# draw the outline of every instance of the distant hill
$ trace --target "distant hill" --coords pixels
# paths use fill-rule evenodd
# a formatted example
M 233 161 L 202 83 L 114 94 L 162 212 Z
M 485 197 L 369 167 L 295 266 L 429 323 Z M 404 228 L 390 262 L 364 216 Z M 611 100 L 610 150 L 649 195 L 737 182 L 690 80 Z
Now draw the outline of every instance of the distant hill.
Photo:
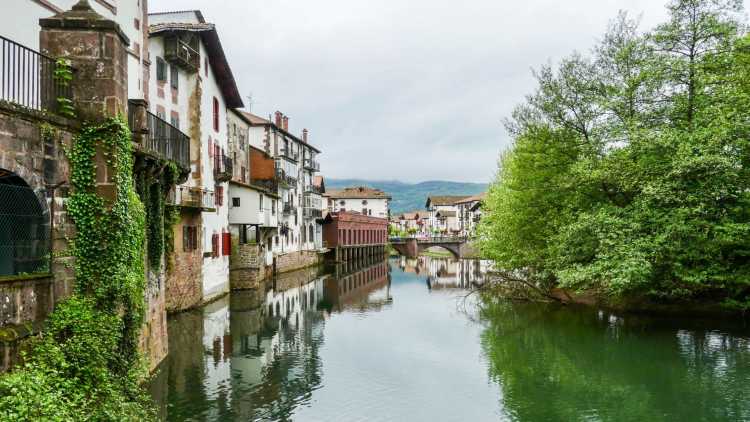
M 352 186 L 367 186 L 383 190 L 392 196 L 391 211 L 392 215 L 414 210 L 424 209 L 427 197 L 431 195 L 476 195 L 487 190 L 488 185 L 480 183 L 470 183 L 443 181 L 429 181 L 413 184 L 396 181 L 380 181 L 357 179 L 325 179 L 326 189 L 339 189 Z

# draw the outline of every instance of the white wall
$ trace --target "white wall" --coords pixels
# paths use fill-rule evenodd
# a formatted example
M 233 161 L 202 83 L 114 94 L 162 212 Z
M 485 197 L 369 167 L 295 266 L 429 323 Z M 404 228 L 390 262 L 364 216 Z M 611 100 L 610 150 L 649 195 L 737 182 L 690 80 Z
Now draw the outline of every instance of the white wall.
M 381 218 L 388 218 L 388 200 L 377 198 L 373 199 L 351 198 L 335 198 L 333 205 L 333 211 L 337 212 L 343 208 L 348 211 L 362 212 L 365 207 L 368 211 L 368 215 Z M 342 205 L 342 200 L 345 203 Z
M 260 209 L 260 193 L 250 188 L 234 184 L 229 184 L 229 210 L 228 214 L 229 218 L 229 224 L 262 224 L 262 213 Z M 241 206 L 237 207 L 233 206 L 233 198 L 239 198 Z

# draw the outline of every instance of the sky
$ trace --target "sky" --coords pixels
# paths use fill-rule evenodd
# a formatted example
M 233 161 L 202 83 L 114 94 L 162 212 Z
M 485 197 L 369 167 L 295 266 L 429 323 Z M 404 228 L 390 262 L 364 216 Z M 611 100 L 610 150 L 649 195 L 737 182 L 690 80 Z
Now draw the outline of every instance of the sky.
M 313 1 L 291 0 L 150 0 L 150 11 L 201 9 L 208 22 L 215 23 L 238 86 L 252 112 L 266 117 L 278 109 L 290 117 L 290 131 L 299 135 L 304 127 L 310 131 L 310 143 L 322 150 L 320 158 L 322 174 L 327 177 L 414 182 L 433 180 L 488 182 L 496 175 L 498 154 L 511 143 L 502 122 L 535 86 L 531 70 L 547 63 L 553 63 L 575 51 L 590 52 L 620 9 L 641 17 L 642 27 L 648 29 L 666 19 L 665 0 L 317 0 Z

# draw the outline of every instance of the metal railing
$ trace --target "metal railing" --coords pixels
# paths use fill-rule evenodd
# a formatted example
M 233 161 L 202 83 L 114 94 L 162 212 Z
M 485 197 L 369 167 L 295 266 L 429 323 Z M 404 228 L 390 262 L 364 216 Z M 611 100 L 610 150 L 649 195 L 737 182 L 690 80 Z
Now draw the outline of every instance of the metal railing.
M 315 160 L 310 158 L 306 158 L 304 161 L 304 164 L 303 164 L 306 169 L 312 170 L 316 172 L 320 171 L 320 166 L 319 162 Z
M 322 187 L 311 185 L 307 185 L 304 190 L 305 193 L 308 193 L 320 195 L 324 192 L 323 191 Z
M 296 213 L 297 208 L 289 202 L 285 202 L 283 205 L 283 214 L 286 215 L 291 215 L 295 213 Z
M 146 152 L 160 158 L 173 161 L 186 168 L 190 168 L 190 138 L 178 129 L 151 112 L 145 111 L 146 115 L 146 124 L 147 132 L 143 138 L 142 149 Z M 131 105 L 128 109 L 128 120 L 131 131 L 135 133 L 142 129 L 136 126 L 136 114 L 139 108 Z
M 250 179 L 250 185 L 252 185 L 270 192 L 275 194 L 278 190 L 278 182 L 276 178 L 272 179 Z
M 210 209 L 215 207 L 215 195 L 213 191 L 208 190 L 196 187 L 180 186 L 176 186 L 169 194 L 167 200 L 168 204 L 178 206 L 193 208 Z
M 48 273 L 50 269 L 50 216 L 43 197 L 28 186 L 19 186 L 2 183 L 0 187 L 0 278 L 28 274 Z
M 59 112 L 60 101 L 57 99 L 72 101 L 72 91 L 69 84 L 56 78 L 57 60 L 33 50 L 4 37 L 0 36 L 0 100 L 14 103 L 29 109 L 40 111 Z
M 314 218 L 321 218 L 322 216 L 322 210 L 318 208 L 309 207 L 305 207 L 304 209 L 303 207 L 303 218 L 311 219 Z
M 214 177 L 216 181 L 227 181 L 231 179 L 233 174 L 233 162 L 231 158 L 222 153 L 222 154 L 214 156 Z
M 408 240 L 412 240 L 416 239 L 419 243 L 462 243 L 467 241 L 469 237 L 463 236 L 444 236 L 422 237 L 416 235 L 411 237 L 390 237 L 389 240 L 392 243 L 403 243 Z
M 194 72 L 200 69 L 200 53 L 194 48 L 176 36 L 174 36 L 165 38 L 165 59 L 179 66 Z
M 297 185 L 297 178 L 287 174 L 283 169 L 277 168 L 276 171 L 277 180 L 281 183 L 285 184 L 289 186 L 293 186 L 293 187 Z
M 294 152 L 289 148 L 281 148 L 280 152 L 280 156 L 296 162 L 299 158 L 299 154 L 298 152 Z

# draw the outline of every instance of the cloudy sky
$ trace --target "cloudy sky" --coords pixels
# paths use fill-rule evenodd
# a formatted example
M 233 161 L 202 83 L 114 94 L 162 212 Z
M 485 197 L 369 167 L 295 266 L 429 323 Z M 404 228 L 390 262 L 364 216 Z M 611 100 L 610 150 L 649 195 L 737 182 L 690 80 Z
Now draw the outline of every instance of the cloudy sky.
M 317 0 L 313 1 L 291 0 L 150 0 L 151 11 L 201 9 L 208 21 L 216 24 L 241 92 L 253 98 L 252 112 L 266 117 L 278 109 L 290 116 L 290 130 L 299 134 L 304 127 L 310 130 L 311 142 L 322 150 L 321 167 L 326 177 L 413 181 L 431 180 L 488 181 L 494 176 L 498 154 L 510 142 L 501 122 L 534 86 L 530 70 L 549 61 L 555 61 L 575 50 L 589 51 L 620 9 L 642 16 L 643 27 L 648 28 L 665 19 L 664 0 Z

